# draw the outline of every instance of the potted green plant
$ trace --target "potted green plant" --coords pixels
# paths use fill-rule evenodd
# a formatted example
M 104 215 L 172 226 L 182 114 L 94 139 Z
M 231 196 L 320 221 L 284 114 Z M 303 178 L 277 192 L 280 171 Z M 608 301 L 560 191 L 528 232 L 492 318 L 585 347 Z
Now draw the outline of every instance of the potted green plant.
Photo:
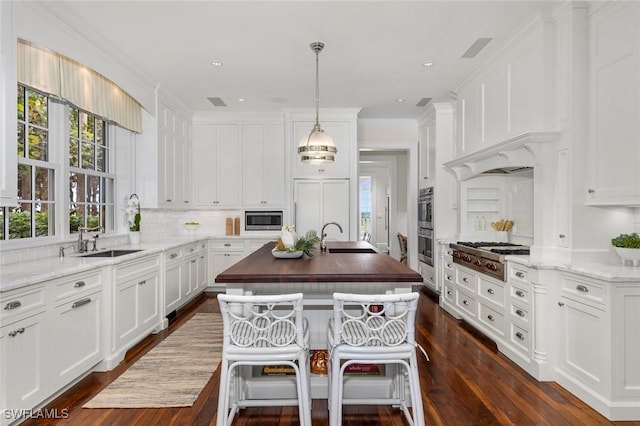
M 632 233 L 630 234 L 623 234 L 611 239 L 611 244 L 613 245 L 616 252 L 621 259 L 624 266 L 628 260 L 636 267 L 640 261 L 640 235 L 637 233 Z

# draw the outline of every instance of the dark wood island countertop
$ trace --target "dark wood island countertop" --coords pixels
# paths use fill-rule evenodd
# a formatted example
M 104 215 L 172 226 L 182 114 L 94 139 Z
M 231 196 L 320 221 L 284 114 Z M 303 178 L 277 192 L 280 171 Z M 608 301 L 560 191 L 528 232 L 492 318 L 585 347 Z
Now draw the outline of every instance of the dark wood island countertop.
M 289 283 L 312 282 L 369 282 L 409 282 L 422 283 L 421 275 L 384 253 L 331 253 L 332 249 L 375 249 L 371 244 L 361 241 L 342 242 L 336 241 L 326 242 L 327 249 L 326 253 L 321 253 L 318 244 L 315 248 L 313 257 L 303 256 L 297 259 L 279 259 L 274 257 L 271 252 L 276 242 L 268 243 L 218 275 L 214 282 L 223 284 L 230 283 Z

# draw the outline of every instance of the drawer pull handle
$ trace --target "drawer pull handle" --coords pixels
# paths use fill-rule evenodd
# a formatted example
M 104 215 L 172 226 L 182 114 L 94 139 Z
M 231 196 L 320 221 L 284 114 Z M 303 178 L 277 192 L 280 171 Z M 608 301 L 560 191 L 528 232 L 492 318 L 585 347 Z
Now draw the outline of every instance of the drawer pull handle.
M 75 283 L 74 287 L 76 288 L 80 288 L 85 286 L 85 282 L 83 281 L 79 281 Z
M 229 247 L 232 245 L 229 243 L 225 243 L 224 245 L 225 247 Z
M 520 332 L 517 332 L 515 335 L 518 339 L 523 340 L 525 340 L 525 336 Z
M 190 263 L 196 263 L 196 260 L 194 259 L 190 261 L 192 262 Z
M 447 263 L 446 266 L 447 268 L 451 268 L 452 266 L 452 264 L 451 263 Z
M 493 295 L 495 292 L 493 289 L 490 288 L 488 289 L 487 290 L 488 293 Z
M 4 309 L 7 310 L 12 310 L 21 307 L 22 305 L 20 301 L 14 301 L 7 303 Z
M 516 272 L 515 275 L 520 278 L 524 278 L 525 274 L 522 272 Z
M 172 202 L 172 199 L 167 199 L 166 202 Z
M 468 280 L 466 277 L 461 280 L 466 283 L 468 282 Z
M 494 317 L 492 315 L 488 315 L 487 318 L 489 320 L 493 322 L 495 321 Z
M 469 304 L 467 300 L 463 300 L 463 304 L 466 305 L 468 305 Z
M 562 307 L 563 305 L 564 307 L 564 303 L 562 302 L 558 302 L 558 306 Z
M 451 295 L 452 293 L 451 289 L 450 291 L 449 289 L 447 292 L 447 295 Z
M 146 280 L 142 280 L 138 282 L 138 285 L 142 285 L 146 284 Z
M 524 292 L 523 292 L 519 290 L 518 290 L 514 293 L 519 297 L 525 297 L 525 296 Z
M 20 334 L 24 333 L 25 329 L 22 327 L 8 333 L 10 337 L 14 337 L 18 334 Z
M 172 254 L 169 256 L 171 260 L 172 259 L 173 259 L 177 257 L 178 255 L 179 254 L 174 254 L 176 253 Z
M 447 275 L 446 278 L 448 281 L 451 281 L 452 278 L 450 278 L 452 277 Z
M 522 310 L 518 309 L 515 312 L 518 316 L 523 317 L 525 316 L 524 312 Z
M 584 293 L 588 293 L 589 291 L 589 290 L 586 286 L 579 284 L 577 285 L 576 286 L 576 290 Z
M 87 298 L 73 303 L 71 307 L 73 309 L 80 307 L 87 304 L 91 303 L 91 298 Z
M 200 256 L 201 259 L 204 259 L 204 256 Z

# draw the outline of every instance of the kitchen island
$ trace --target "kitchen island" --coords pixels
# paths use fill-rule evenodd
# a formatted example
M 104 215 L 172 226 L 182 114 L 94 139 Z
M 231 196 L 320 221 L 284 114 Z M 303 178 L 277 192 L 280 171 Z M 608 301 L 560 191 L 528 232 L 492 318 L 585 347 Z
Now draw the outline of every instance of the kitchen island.
M 302 292 L 304 296 L 304 314 L 309 320 L 311 349 L 326 349 L 326 332 L 329 319 L 333 313 L 333 303 L 332 296 L 334 292 L 376 294 L 406 293 L 412 291 L 412 286 L 423 282 L 421 275 L 386 254 L 380 253 L 367 242 L 333 242 L 326 242 L 327 250 L 322 254 L 317 244 L 312 257 L 303 256 L 297 259 L 279 259 L 274 257 L 271 252 L 276 242 L 268 243 L 217 276 L 215 283 L 226 285 L 227 294 L 277 294 Z M 284 377 L 262 376 L 260 368 L 243 371 L 244 383 L 254 397 L 274 396 L 291 397 L 295 390 L 291 381 Z M 386 371 L 385 375 L 378 377 L 354 377 L 345 382 L 345 393 L 357 393 L 371 398 L 384 397 L 395 391 L 397 380 L 393 371 Z M 327 398 L 327 376 L 311 375 L 311 393 L 313 398 Z

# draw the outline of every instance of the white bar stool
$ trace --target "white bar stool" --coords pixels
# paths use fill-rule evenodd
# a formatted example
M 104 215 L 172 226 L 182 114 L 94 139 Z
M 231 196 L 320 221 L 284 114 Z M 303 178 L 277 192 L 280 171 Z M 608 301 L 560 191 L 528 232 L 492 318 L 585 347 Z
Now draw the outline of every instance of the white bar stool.
M 331 426 L 342 425 L 342 405 L 347 404 L 378 405 L 392 405 L 400 407 L 411 425 L 424 425 L 424 416 L 417 365 L 415 334 L 415 316 L 419 294 L 411 293 L 379 295 L 334 293 L 334 317 L 330 320 L 328 329 L 329 369 L 329 417 Z M 381 364 L 397 366 L 396 388 L 388 398 L 373 399 L 367 398 L 344 398 L 344 372 L 351 364 Z M 409 381 L 411 409 L 410 413 L 405 395 L 405 371 Z M 420 348 L 428 359 L 426 352 Z
M 309 373 L 308 327 L 303 315 L 303 293 L 294 294 L 251 296 L 219 294 L 218 299 L 223 320 L 224 329 L 217 420 L 217 426 L 227 426 L 232 424 L 235 415 L 240 409 L 253 406 L 284 406 L 297 405 L 299 410 L 300 426 L 311 426 L 311 407 Z M 242 382 L 243 378 L 238 366 L 264 366 L 266 365 L 286 365 L 292 367 L 295 372 L 297 397 L 292 399 L 247 399 Z M 233 380 L 234 388 L 230 387 Z

